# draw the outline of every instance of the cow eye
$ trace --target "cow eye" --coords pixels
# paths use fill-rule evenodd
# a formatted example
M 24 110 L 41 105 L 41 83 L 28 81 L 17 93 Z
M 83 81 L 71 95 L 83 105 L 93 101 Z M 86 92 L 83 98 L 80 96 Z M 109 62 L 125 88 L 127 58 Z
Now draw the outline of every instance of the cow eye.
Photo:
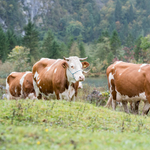
M 74 69 L 74 66 L 71 66 L 72 69 Z

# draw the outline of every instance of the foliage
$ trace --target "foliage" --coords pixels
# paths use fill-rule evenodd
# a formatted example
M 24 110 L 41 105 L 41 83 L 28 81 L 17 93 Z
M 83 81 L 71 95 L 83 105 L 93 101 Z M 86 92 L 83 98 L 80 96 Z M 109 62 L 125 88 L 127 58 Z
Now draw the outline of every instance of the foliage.
M 80 55 L 81 58 L 87 57 L 86 56 L 84 45 L 82 41 L 79 45 Z
M 61 149 L 59 150 L 68 149 L 114 149 L 130 149 L 131 147 L 135 149 L 149 149 L 150 120 L 149 117 L 138 116 L 126 114 L 123 112 L 117 112 L 101 107 L 96 107 L 90 104 L 81 102 L 73 102 L 75 103 L 64 101 L 46 101 L 19 100 L 15 101 L 1 100 L 0 103 L 0 142 L 0 149 L 17 149 L 18 147 L 23 150 L 26 149 Z
M 77 42 L 73 42 L 70 49 L 69 56 L 76 56 L 80 57 L 80 51 L 78 45 L 78 43 Z
M 109 65 L 116 60 L 138 63 L 148 63 L 150 56 L 149 48 L 150 46 L 149 38 L 150 26 L 149 28 L 150 20 L 150 8 L 149 10 L 150 1 L 144 0 L 141 1 L 137 0 L 104 0 L 100 1 L 90 0 L 53 0 L 55 1 L 47 0 L 47 4 L 42 0 L 40 5 L 37 7 L 38 11 L 35 11 L 36 3 L 29 8 L 29 5 L 23 1 L 7 0 L 0 0 L 0 21 L 2 28 L 0 26 L 0 60 L 4 63 L 7 59 L 8 55 L 16 45 L 22 45 L 30 49 L 28 57 L 28 62 L 32 66 L 40 57 L 57 58 L 61 58 L 64 56 L 76 55 L 80 57 L 84 57 L 88 56 L 88 60 L 92 69 L 91 72 L 96 74 L 97 77 L 101 71 L 105 73 L 108 66 Z
M 53 53 L 52 44 L 54 40 L 54 36 L 51 30 L 50 30 L 45 34 L 42 46 L 42 52 L 40 52 L 44 54 L 41 56 L 45 57 L 52 58 Z
M 11 62 L 5 61 L 3 64 L 0 60 L 0 78 L 6 78 L 10 73 L 14 71 L 14 67 Z M 3 83 L 1 82 L 0 82 L 1 85 Z
M 117 56 L 117 51 L 116 50 L 121 46 L 121 42 L 119 36 L 118 37 L 118 32 L 115 30 L 114 30 L 110 39 L 110 44 L 112 52 L 114 56 Z
M 14 70 L 14 71 L 21 72 L 29 70 L 31 70 L 31 67 L 28 62 L 29 58 L 28 56 L 30 52 L 30 50 L 25 47 L 20 46 L 16 46 L 10 53 L 8 56 L 8 60 L 13 64 Z
M 4 32 L 1 27 L 0 25 L 0 60 L 2 60 L 4 62 L 6 60 L 8 51 L 8 47 L 7 38 Z
M 28 24 L 24 27 L 25 34 L 23 38 L 23 45 L 28 48 L 30 49 L 29 54 L 29 62 L 32 64 L 36 63 L 34 62 L 38 60 L 39 56 L 39 48 L 38 50 L 39 46 L 38 48 L 39 42 L 38 32 L 35 28 L 34 22 L 33 24 L 30 20 L 29 20 Z M 35 56 L 34 57 L 33 61 L 31 61 L 31 56 Z
M 145 36 L 147 37 L 142 37 L 141 40 L 141 46 L 140 47 L 145 50 L 149 49 L 150 47 L 150 35 Z

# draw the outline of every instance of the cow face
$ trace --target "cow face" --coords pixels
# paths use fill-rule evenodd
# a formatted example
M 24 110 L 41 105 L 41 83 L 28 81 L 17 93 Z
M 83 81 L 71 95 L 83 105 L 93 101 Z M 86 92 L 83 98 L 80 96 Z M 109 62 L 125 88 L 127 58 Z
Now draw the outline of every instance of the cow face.
M 82 68 L 86 68 L 87 65 L 88 67 L 87 63 L 82 63 L 80 62 L 80 58 L 79 58 L 75 56 L 71 56 L 73 57 L 65 58 L 63 59 L 66 60 L 68 64 L 67 73 L 67 77 L 69 81 L 75 83 L 77 81 L 84 81 L 85 79 L 85 75 L 84 77 Z

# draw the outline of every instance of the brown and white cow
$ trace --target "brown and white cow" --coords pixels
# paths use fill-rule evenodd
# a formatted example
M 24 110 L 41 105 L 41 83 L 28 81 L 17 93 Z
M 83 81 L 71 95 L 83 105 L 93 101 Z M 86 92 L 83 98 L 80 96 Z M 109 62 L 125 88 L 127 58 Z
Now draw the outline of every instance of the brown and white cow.
M 58 99 L 62 99 L 62 96 L 66 96 L 68 100 L 73 100 L 77 94 L 78 87 L 79 85 L 79 81 L 84 81 L 85 79 L 85 75 L 84 77 L 82 68 L 86 68 L 90 65 L 89 64 L 88 62 L 81 62 L 83 63 L 79 62 L 88 58 L 79 58 L 75 56 L 72 56 L 72 57 L 61 59 L 54 59 L 42 58 L 41 60 L 34 64 L 32 71 L 33 73 L 33 79 L 34 77 L 33 83 L 36 94 L 39 99 L 41 98 L 41 96 L 47 97 L 52 94 L 55 94 L 57 98 Z
M 143 110 L 143 114 L 147 114 L 149 110 L 150 106 L 150 65 L 148 64 L 138 64 L 128 63 L 120 61 L 118 61 L 108 67 L 107 70 L 107 75 L 108 85 L 110 92 L 110 97 L 106 105 L 107 106 L 109 106 L 112 101 L 112 106 L 115 111 L 116 107 L 116 101 L 118 102 L 122 102 L 125 112 L 129 112 L 127 105 L 127 102 L 130 102 L 135 105 L 136 108 L 140 100 L 143 100 L 145 104 Z
M 35 91 L 33 85 L 33 77 L 32 72 L 28 72 L 28 71 L 26 72 L 13 72 L 7 77 L 6 82 L 7 98 L 8 99 L 13 99 L 24 98 L 28 98 L 35 99 Z

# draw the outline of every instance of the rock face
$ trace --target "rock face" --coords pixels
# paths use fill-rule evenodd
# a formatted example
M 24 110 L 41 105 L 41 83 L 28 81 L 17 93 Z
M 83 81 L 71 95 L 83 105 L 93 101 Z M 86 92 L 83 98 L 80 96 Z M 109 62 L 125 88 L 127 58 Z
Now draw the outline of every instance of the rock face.
M 25 1 L 21 1 L 22 10 L 25 17 L 26 23 L 30 17 L 32 22 L 33 20 L 34 22 L 35 18 L 38 18 L 39 16 L 40 20 L 39 18 L 40 22 L 38 23 L 43 23 L 43 20 L 41 20 L 41 16 L 43 16 L 47 14 L 48 10 L 48 8 L 49 4 L 54 3 L 50 1 L 52 0 L 23 0 Z M 39 19 L 35 19 L 37 20 Z
M 72 2 L 68 0 L 68 1 L 63 2 L 59 0 L 17 0 L 14 2 L 8 2 L 5 0 L 1 1 L 3 2 L 0 1 L 0 14 L 3 14 L 1 15 L 0 16 L 0 25 L 1 25 L 3 29 L 7 29 L 8 24 L 10 25 L 9 19 L 6 17 L 9 16 L 9 13 L 7 13 L 11 6 L 14 9 L 15 9 L 16 13 L 13 14 L 15 15 L 11 19 L 15 18 L 18 18 L 18 20 L 16 19 L 15 24 L 15 30 L 21 30 L 24 26 L 24 24 L 27 24 L 29 19 L 33 22 L 38 26 L 43 26 L 46 24 L 51 24 L 51 20 L 47 20 L 47 18 L 50 19 L 51 17 L 52 16 L 58 21 L 66 15 L 70 15 L 70 9 L 72 9 Z M 104 4 L 102 1 L 103 0 L 95 0 L 96 5 L 101 9 L 102 8 Z M 57 18 L 54 17 L 56 16 L 53 16 L 53 14 L 55 14 L 57 16 L 57 14 L 61 15 Z M 14 5 L 10 4 L 12 3 L 16 3 Z M 22 23 L 22 24 L 17 22 L 21 21 Z M 13 10 L 12 12 L 14 12 L 14 10 Z M 11 12 L 10 10 L 11 15 L 12 14 Z M 20 18 L 18 17 L 21 16 Z

